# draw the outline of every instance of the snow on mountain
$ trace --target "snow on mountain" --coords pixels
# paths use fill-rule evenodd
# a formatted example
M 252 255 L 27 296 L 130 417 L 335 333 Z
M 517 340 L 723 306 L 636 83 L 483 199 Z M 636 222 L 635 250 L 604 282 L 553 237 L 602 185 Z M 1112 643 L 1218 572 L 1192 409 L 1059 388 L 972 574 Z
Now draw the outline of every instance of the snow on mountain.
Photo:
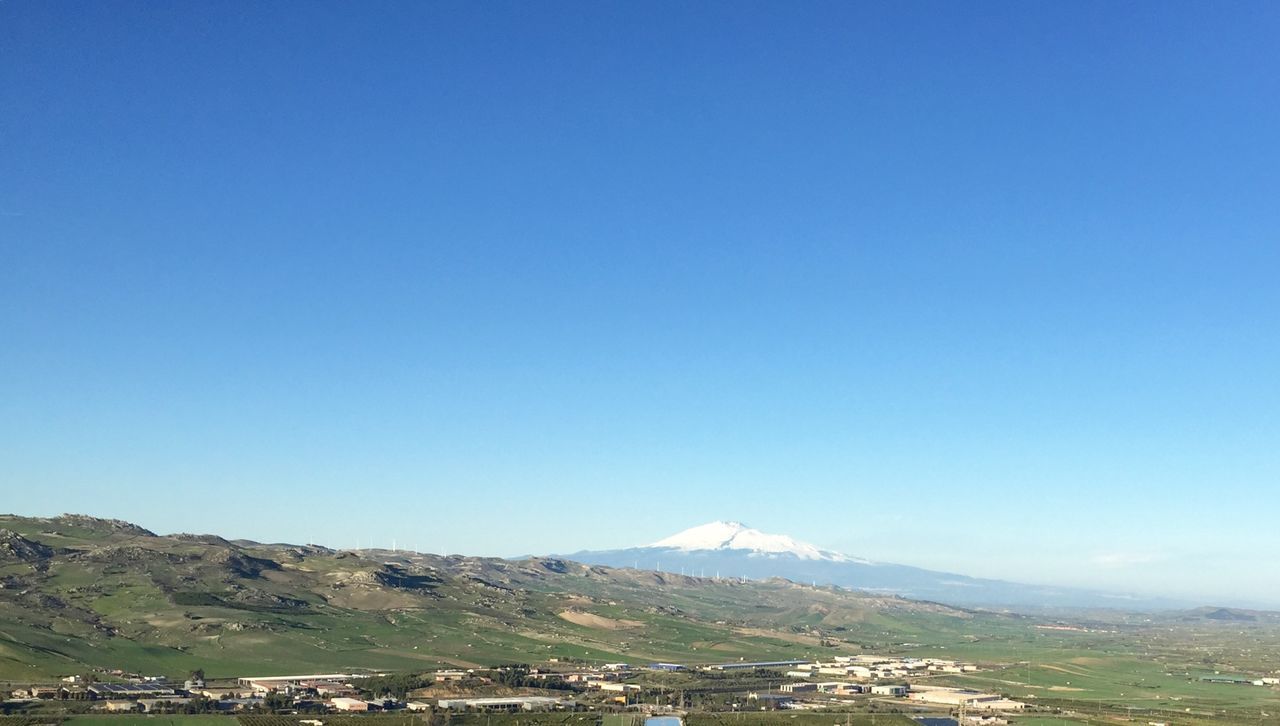
M 558 556 L 587 564 L 668 573 L 689 573 L 690 577 L 722 576 L 758 580 L 780 577 L 799 583 L 832 585 L 883 595 L 887 594 L 964 606 L 1097 607 L 1114 607 L 1118 604 L 1113 593 L 984 579 L 886 562 L 873 562 L 822 549 L 788 536 L 765 533 L 731 521 L 716 521 L 689 529 L 646 546 L 614 550 L 585 551 Z M 1159 598 L 1137 598 L 1123 603 L 1134 610 L 1186 606 Z
M 789 554 L 802 559 L 841 562 L 858 561 L 843 554 L 821 549 L 811 544 L 799 541 L 785 535 L 765 533 L 736 522 L 717 521 L 688 529 L 654 543 L 647 547 L 675 549 L 686 552 L 713 550 L 743 550 L 760 554 Z

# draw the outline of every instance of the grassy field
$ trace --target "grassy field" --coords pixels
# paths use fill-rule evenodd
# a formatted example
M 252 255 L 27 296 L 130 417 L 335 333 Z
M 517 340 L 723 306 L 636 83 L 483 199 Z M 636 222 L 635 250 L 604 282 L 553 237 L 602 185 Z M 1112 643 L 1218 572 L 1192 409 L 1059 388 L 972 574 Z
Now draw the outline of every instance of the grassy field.
M 63 720 L 59 717 L 29 716 L 0 716 L 0 726 L 55 726 Z
M 1176 664 L 1128 655 L 1074 649 L 1027 652 L 1030 660 L 975 674 L 934 679 L 942 683 L 1000 692 L 1030 703 L 1062 706 L 1083 710 L 1121 707 L 1143 710 L 1178 711 L 1208 716 L 1221 716 L 1280 712 L 1280 692 L 1273 688 L 1206 683 L 1178 668 Z
M 64 726 L 230 726 L 233 721 L 230 717 L 215 715 L 147 715 L 127 714 L 109 715 L 72 715 L 63 722 Z
M 910 718 L 895 714 L 828 714 L 781 712 L 740 712 L 736 713 L 690 713 L 685 719 L 685 726 L 843 726 L 847 723 L 853 726 L 906 726 L 914 723 Z

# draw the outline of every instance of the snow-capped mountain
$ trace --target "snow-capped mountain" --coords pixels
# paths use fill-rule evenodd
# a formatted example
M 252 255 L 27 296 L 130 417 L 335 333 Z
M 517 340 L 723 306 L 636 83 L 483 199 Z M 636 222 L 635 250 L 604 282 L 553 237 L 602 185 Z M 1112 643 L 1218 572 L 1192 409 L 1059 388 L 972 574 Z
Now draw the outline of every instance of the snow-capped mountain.
M 779 577 L 798 582 L 837 586 L 963 606 L 968 605 L 1030 607 L 1098 607 L 1132 609 L 1179 607 L 1185 603 L 1076 589 L 1024 584 L 979 578 L 890 563 L 875 562 L 820 548 L 786 535 L 766 533 L 734 521 L 716 521 L 690 528 L 645 546 L 605 551 L 582 551 L 562 556 L 582 563 L 686 574 L 693 576 L 759 579 Z
M 811 544 L 799 541 L 786 535 L 768 534 L 736 522 L 717 521 L 688 529 L 647 546 L 651 549 L 672 549 L 686 552 L 716 550 L 741 550 L 757 556 L 772 555 L 789 555 L 806 560 L 823 560 L 837 562 L 861 561 L 836 552 L 821 549 Z

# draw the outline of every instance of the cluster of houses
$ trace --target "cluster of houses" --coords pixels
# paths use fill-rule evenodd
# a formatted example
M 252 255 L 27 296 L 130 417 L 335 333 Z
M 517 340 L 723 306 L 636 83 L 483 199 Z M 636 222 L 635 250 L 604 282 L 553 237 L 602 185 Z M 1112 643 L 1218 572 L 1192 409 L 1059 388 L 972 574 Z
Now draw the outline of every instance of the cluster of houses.
M 898 657 L 863 654 L 851 656 L 837 656 L 829 661 L 791 661 L 763 664 L 742 664 L 751 667 L 787 667 L 785 675 L 793 680 L 780 686 L 777 693 L 752 693 L 748 699 L 765 707 L 803 709 L 821 705 L 820 696 L 874 696 L 904 698 L 924 704 L 975 711 L 1016 711 L 1025 708 L 1026 704 L 1004 698 L 1000 695 L 955 688 L 918 684 L 918 677 L 927 675 L 972 673 L 980 669 L 974 664 L 945 659 Z M 988 718 L 982 723 L 996 723 L 998 719 Z M 803 700 L 797 697 L 806 694 L 811 698 Z M 917 680 L 916 684 L 908 683 L 908 679 Z M 824 680 L 837 677 L 844 680 Z M 711 668 L 725 669 L 724 665 Z
M 356 683 L 366 675 L 340 673 L 286 676 L 242 677 L 223 687 L 210 687 L 201 679 L 188 680 L 180 686 L 163 678 L 123 674 L 120 681 L 85 683 L 80 676 L 68 676 L 57 686 L 36 685 L 12 691 L 13 700 L 74 700 L 95 701 L 97 710 L 114 713 L 142 712 L 148 713 L 181 711 L 194 700 L 202 699 L 215 710 L 228 712 L 248 710 L 266 703 L 269 695 L 287 697 L 289 704 L 342 713 L 361 713 L 392 710 L 431 711 L 434 705 L 420 701 L 401 701 L 388 696 L 371 699 L 363 696 Z M 539 696 L 519 696 L 506 698 L 440 698 L 433 708 L 497 712 L 551 710 L 574 707 L 572 700 Z M 617 674 L 583 677 L 582 687 L 610 691 L 627 692 L 640 687 L 611 681 Z M 491 680 L 474 671 L 442 670 L 433 674 L 434 680 L 440 683 L 459 681 L 486 682 Z M 534 672 L 535 677 L 562 677 L 557 674 Z
M 324 697 L 323 704 L 330 710 L 342 713 L 362 713 L 391 710 L 432 711 L 432 703 L 416 700 L 400 701 L 389 696 L 372 699 L 360 698 L 352 682 L 362 676 L 335 674 L 330 675 L 256 677 L 239 679 L 239 683 L 259 693 L 276 693 L 305 697 L 315 694 Z M 471 710 L 489 712 L 543 711 L 574 707 L 573 700 L 541 696 L 515 696 L 510 697 L 454 698 L 438 698 L 433 708 L 448 710 Z M 433 673 L 433 680 L 438 683 L 469 681 L 489 682 L 490 679 L 474 671 L 443 670 Z
M 372 701 L 363 708 L 348 706 L 360 692 L 353 686 L 353 681 L 364 676 L 348 674 L 321 674 L 319 675 L 240 678 L 232 685 L 211 688 L 201 678 L 191 679 L 179 685 L 160 677 L 133 676 L 127 681 L 84 683 L 79 676 L 67 676 L 59 686 L 34 686 L 13 691 L 12 698 L 20 700 L 85 700 L 99 702 L 98 709 L 109 712 L 169 712 L 182 709 L 197 699 L 207 701 L 217 711 L 243 711 L 262 705 L 267 694 L 275 692 L 302 698 L 312 698 L 336 710 L 372 710 Z
M 953 660 L 859 654 L 814 661 L 798 660 L 727 663 L 695 666 L 664 662 L 635 667 L 621 662 L 570 670 L 555 662 L 550 669 L 521 669 L 520 676 L 525 685 L 544 684 L 548 688 L 600 694 L 594 702 L 640 706 L 643 687 L 632 681 L 643 671 L 781 671 L 789 680 L 774 691 L 749 693 L 746 700 L 754 707 L 788 709 L 824 708 L 835 697 L 897 698 L 959 712 L 966 724 L 1004 724 L 1001 714 L 1023 710 L 1027 705 L 996 694 L 930 684 L 930 676 L 978 672 L 977 665 Z M 243 677 L 214 688 L 196 676 L 179 685 L 160 677 L 106 673 L 112 682 L 89 682 L 78 676 L 68 676 L 56 685 L 37 685 L 13 691 L 14 700 L 93 700 L 97 710 L 112 712 L 175 712 L 198 700 L 192 707 L 228 712 L 251 710 L 262 706 L 295 708 L 315 712 L 363 713 L 386 710 L 512 712 L 574 709 L 581 705 L 572 699 L 540 695 L 489 697 L 440 697 L 432 700 L 398 700 L 387 695 L 369 699 L 369 689 L 359 688 L 359 681 L 369 675 L 335 673 L 291 676 Z M 498 670 L 439 670 L 431 675 L 436 683 L 462 682 L 468 688 L 499 680 Z M 1255 679 L 1216 675 L 1201 678 L 1212 682 L 1280 685 L 1276 677 Z
M 1026 704 L 1005 698 L 998 694 L 986 693 L 965 689 L 936 686 L 915 685 L 911 688 L 908 698 L 921 703 L 958 708 L 971 711 L 1018 711 L 1026 708 Z
M 796 696 L 807 693 L 813 696 L 824 694 L 837 696 L 864 695 L 903 698 L 926 705 L 974 711 L 1018 711 L 1026 708 L 1026 704 L 1004 698 L 1000 695 L 957 688 L 911 684 L 861 684 L 842 682 L 827 682 L 823 683 L 793 683 L 781 685 L 777 694 L 767 693 L 750 693 L 748 699 L 763 708 L 768 707 L 783 709 L 807 709 L 822 706 L 821 700 L 801 700 Z M 995 723 L 992 719 L 982 723 Z
M 938 686 L 909 685 L 908 678 L 918 684 L 921 676 L 973 672 L 979 669 L 973 664 L 934 658 L 911 658 L 860 654 L 819 661 L 792 660 L 688 666 L 676 663 L 652 663 L 638 668 L 622 662 L 570 671 L 555 663 L 550 670 L 530 669 L 521 673 L 521 678 L 555 688 L 600 693 L 603 701 L 629 706 L 639 702 L 643 686 L 629 681 L 642 670 L 661 671 L 703 670 L 712 672 L 760 670 L 783 671 L 791 680 L 773 692 L 748 694 L 748 700 L 761 708 L 820 708 L 823 698 L 859 696 L 905 698 L 927 704 L 992 711 L 1021 709 L 1024 705 L 995 695 Z M 541 695 L 466 698 L 440 697 L 432 703 L 418 700 L 401 701 L 390 697 L 368 698 L 368 690 L 357 687 L 364 675 L 336 673 L 288 676 L 242 677 L 219 687 L 210 687 L 201 679 L 188 680 L 180 686 L 160 678 L 136 676 L 109 683 L 85 683 L 71 676 L 58 686 L 34 686 L 13 692 L 16 699 L 100 700 L 99 709 L 114 712 L 179 712 L 199 698 L 202 710 L 246 711 L 267 703 L 279 709 L 282 696 L 290 706 L 308 710 L 354 713 L 407 709 L 411 711 L 464 710 L 492 712 L 554 710 L 577 707 L 574 700 Z M 468 686 L 490 682 L 495 674 L 482 670 L 440 670 L 431 675 L 436 683 L 467 682 Z
M 959 674 L 979 671 L 977 665 L 950 660 L 931 658 L 904 658 L 864 654 L 852 656 L 837 656 L 828 662 L 817 662 L 798 664 L 786 674 L 790 677 L 807 678 L 818 676 L 838 676 L 863 680 L 903 678 L 925 674 Z
M 1275 686 L 1280 685 L 1280 678 L 1274 677 L 1263 677 L 1259 678 L 1253 677 L 1238 676 L 1216 674 L 1199 677 L 1202 682 L 1242 685 L 1267 686 Z
M 133 675 L 126 681 L 85 683 L 81 676 L 67 676 L 59 686 L 32 686 L 12 691 L 12 698 L 18 700 L 66 700 L 99 702 L 98 707 L 106 712 L 140 712 L 170 711 L 179 709 L 197 698 L 209 699 L 217 710 L 231 711 L 244 710 L 262 703 L 262 698 L 246 688 L 208 689 L 202 679 L 191 679 L 180 685 L 168 682 L 165 678 Z

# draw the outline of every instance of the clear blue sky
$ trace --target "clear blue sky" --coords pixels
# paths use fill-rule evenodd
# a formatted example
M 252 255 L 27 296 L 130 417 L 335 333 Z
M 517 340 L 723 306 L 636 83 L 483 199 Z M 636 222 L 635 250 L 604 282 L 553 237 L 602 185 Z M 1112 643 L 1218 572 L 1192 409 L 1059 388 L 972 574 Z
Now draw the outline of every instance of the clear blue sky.
M 1280 493 L 1280 4 L 1084 2 L 88 3 L 9 1 L 0 16 L 0 510 L 32 515 L 74 511 L 131 519 L 159 531 L 205 531 L 260 539 L 391 545 L 496 555 L 629 546 L 725 517 L 855 555 L 989 576 L 1279 605 Z

